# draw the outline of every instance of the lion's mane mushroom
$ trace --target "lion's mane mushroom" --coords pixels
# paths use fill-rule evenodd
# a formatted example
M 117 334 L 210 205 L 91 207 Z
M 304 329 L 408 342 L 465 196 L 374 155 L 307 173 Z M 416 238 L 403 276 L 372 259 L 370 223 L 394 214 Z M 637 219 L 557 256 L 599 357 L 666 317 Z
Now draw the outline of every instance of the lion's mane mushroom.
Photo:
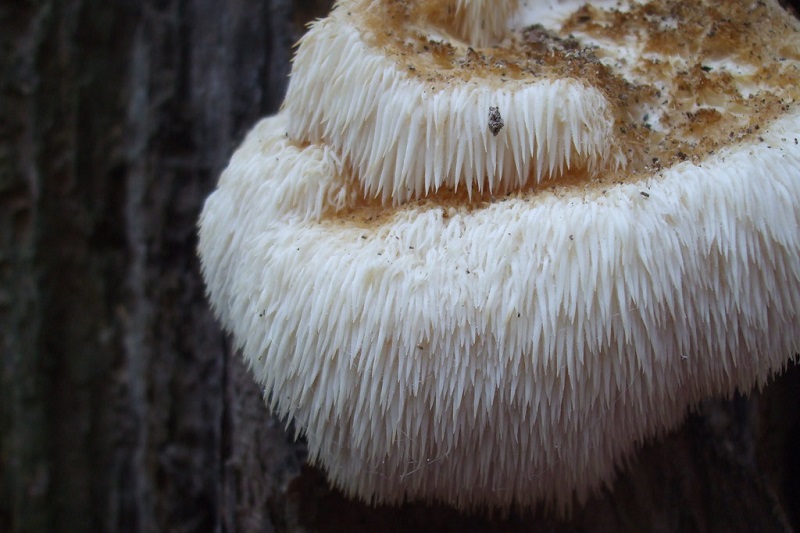
M 284 111 L 259 123 L 233 156 L 200 220 L 200 255 L 212 305 L 266 391 L 270 406 L 307 437 L 310 455 L 345 492 L 371 501 L 440 500 L 460 507 L 529 505 L 542 501 L 564 508 L 598 488 L 642 441 L 679 424 L 688 408 L 703 398 L 761 385 L 800 350 L 800 113 L 800 26 L 775 3 L 654 1 L 611 7 L 552 2 L 508 3 L 516 21 L 502 32 L 469 37 L 478 24 L 445 27 L 435 9 L 470 2 L 341 1 L 329 18 L 316 23 L 299 47 Z M 492 43 L 486 49 L 461 39 Z

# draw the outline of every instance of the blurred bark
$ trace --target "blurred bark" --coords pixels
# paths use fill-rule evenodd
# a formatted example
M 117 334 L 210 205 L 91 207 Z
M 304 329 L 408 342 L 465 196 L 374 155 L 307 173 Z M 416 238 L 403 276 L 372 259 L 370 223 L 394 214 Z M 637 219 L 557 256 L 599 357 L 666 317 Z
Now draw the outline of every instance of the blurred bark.
M 399 508 L 372 508 L 331 491 L 319 472 L 304 465 L 304 450 L 265 409 L 260 393 L 208 310 L 196 257 L 196 222 L 202 203 L 239 140 L 257 119 L 276 110 L 284 93 L 292 43 L 301 35 L 305 22 L 326 12 L 327 1 L 255 0 L 13 0 L 0 4 L 0 468 L 0 531 L 399 531 L 656 530 L 670 531 L 781 530 L 800 525 L 800 372 L 794 367 L 760 394 L 703 404 L 680 430 L 644 447 L 620 479 L 567 521 L 535 513 L 504 518 L 464 515 L 445 507 L 412 504 Z

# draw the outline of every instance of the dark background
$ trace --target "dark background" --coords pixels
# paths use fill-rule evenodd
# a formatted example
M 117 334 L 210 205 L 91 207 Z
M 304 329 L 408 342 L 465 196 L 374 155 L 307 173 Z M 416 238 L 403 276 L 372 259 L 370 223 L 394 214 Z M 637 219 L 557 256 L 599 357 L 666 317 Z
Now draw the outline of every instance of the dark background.
M 347 500 L 329 487 L 320 472 L 305 465 L 305 451 L 265 409 L 260 393 L 207 308 L 196 255 L 196 221 L 203 202 L 238 142 L 259 117 L 276 112 L 285 89 L 292 44 L 302 33 L 305 22 L 328 11 L 325 0 L 3 0 L 0 7 L 0 397 L 0 531 L 550 531 L 781 531 L 800 527 L 800 370 L 795 365 L 758 394 L 702 404 L 680 429 L 644 446 L 615 483 L 566 520 L 537 511 L 505 518 L 462 514 L 442 506 L 371 507 Z

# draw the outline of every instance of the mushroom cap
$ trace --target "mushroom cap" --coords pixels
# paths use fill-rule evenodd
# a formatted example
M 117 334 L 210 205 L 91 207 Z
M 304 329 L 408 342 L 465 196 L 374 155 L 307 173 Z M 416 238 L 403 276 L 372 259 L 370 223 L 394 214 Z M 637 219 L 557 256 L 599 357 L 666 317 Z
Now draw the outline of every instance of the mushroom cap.
M 388 44 L 379 70 L 353 66 L 374 53 L 365 3 L 341 2 L 330 18 L 318 23 L 301 45 L 284 111 L 259 123 L 237 150 L 201 214 L 199 248 L 211 304 L 266 392 L 270 407 L 307 437 L 310 455 L 346 493 L 371 501 L 397 503 L 410 499 L 438 500 L 460 507 L 550 504 L 565 510 L 613 477 L 615 468 L 644 440 L 675 427 L 699 400 L 761 385 L 800 351 L 800 116 L 797 102 L 800 53 L 799 25 L 771 1 L 754 4 L 662 1 L 610 9 L 588 6 L 546 13 L 547 27 L 510 27 L 501 50 L 525 48 L 528 59 L 556 57 L 572 65 L 540 63 L 537 72 L 518 74 L 535 88 L 513 94 L 469 87 L 477 78 L 458 72 L 420 100 L 425 105 L 442 98 L 445 118 L 397 119 L 401 122 L 374 155 L 371 150 L 390 115 L 384 108 L 419 81 Z M 472 149 L 530 159 L 530 168 L 562 156 L 547 132 L 515 124 L 521 97 L 544 98 L 555 86 L 578 95 L 557 112 L 558 99 L 549 100 L 544 110 L 570 138 L 605 127 L 614 143 L 601 138 L 588 144 L 614 158 L 523 180 L 504 164 L 478 164 L 423 187 L 408 186 L 429 168 L 413 162 L 410 172 L 383 172 L 409 157 L 446 159 L 433 135 L 411 143 L 416 131 L 460 121 L 465 133 L 446 129 L 448 151 L 476 137 Z M 568 119 L 593 95 L 600 95 L 605 123 Z M 506 137 L 512 131 L 546 138 L 547 151 L 526 151 Z M 488 103 L 504 94 L 510 99 L 499 107 L 505 126 L 492 136 Z M 325 40 L 351 42 L 350 48 L 329 47 L 327 60 L 317 40 L 324 25 L 335 25 Z M 364 108 L 347 92 L 371 79 Z M 508 187 L 476 187 L 468 194 L 456 184 L 494 180 Z M 489 91 L 475 106 L 455 95 L 468 90 Z M 328 79 L 329 94 L 311 88 L 310 78 Z M 684 41 L 673 36 L 675 26 L 688 33 Z M 478 112 L 484 121 L 461 119 Z M 350 128 L 363 132 L 363 145 Z

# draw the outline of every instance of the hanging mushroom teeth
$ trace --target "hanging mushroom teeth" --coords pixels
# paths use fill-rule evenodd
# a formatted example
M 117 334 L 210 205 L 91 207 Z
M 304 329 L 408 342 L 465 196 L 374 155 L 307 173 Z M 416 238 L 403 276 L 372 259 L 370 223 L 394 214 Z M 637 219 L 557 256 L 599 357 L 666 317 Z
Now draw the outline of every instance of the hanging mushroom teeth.
M 407 4 L 402 8 L 412 10 L 409 14 L 418 26 L 425 24 L 435 27 L 437 32 L 442 34 L 449 33 L 453 38 L 457 38 L 475 47 L 485 47 L 498 44 L 507 35 L 509 21 L 519 9 L 520 0 L 446 0 L 430 2 L 416 2 Z
M 749 4 L 731 0 L 624 2 L 541 1 L 537 2 L 341 0 L 328 18 L 315 23 L 299 46 L 283 111 L 258 123 L 235 154 L 201 213 L 199 249 L 211 304 L 265 391 L 269 406 L 307 438 L 310 456 L 345 493 L 373 502 L 442 501 L 460 508 L 528 506 L 543 502 L 564 511 L 602 486 L 640 443 L 680 424 L 687 409 L 704 398 L 759 386 L 800 352 L 800 114 L 800 25 L 773 0 Z

